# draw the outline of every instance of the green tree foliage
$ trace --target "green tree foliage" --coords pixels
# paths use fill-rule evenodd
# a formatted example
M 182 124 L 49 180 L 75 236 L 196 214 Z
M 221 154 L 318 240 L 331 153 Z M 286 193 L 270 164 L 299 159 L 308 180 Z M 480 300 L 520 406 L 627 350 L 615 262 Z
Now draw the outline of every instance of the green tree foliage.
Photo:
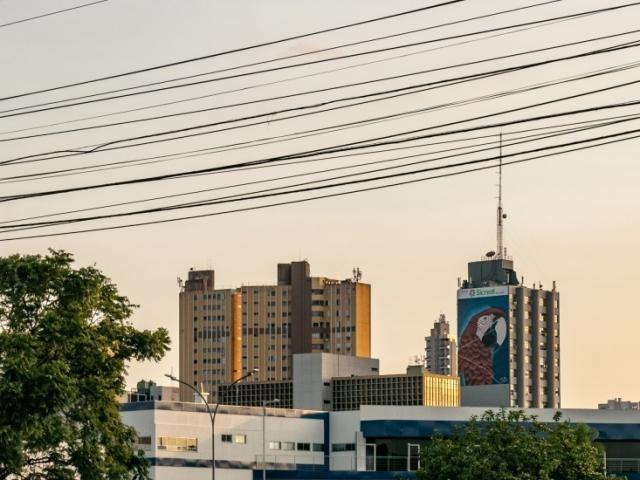
M 73 269 L 73 257 L 65 252 L 51 251 L 47 256 L 31 255 L 0 258 L 0 479 L 123 479 L 148 477 L 148 466 L 140 451 L 134 451 L 135 431 L 121 422 L 117 397 L 124 392 L 127 363 L 132 360 L 159 360 L 168 349 L 169 338 L 167 330 L 137 331 L 128 320 L 134 307 L 100 271 L 92 267 Z
M 609 478 L 602 472 L 602 452 L 594 442 L 595 433 L 589 426 L 561 421 L 557 413 L 552 424 L 539 423 L 535 417 L 526 415 L 523 411 L 507 411 L 503 409 L 497 412 L 487 411 L 480 418 L 474 417 L 464 426 L 455 430 L 451 437 L 445 438 L 438 433 L 421 453 L 421 469 L 418 473 L 418 480 L 603 480 Z

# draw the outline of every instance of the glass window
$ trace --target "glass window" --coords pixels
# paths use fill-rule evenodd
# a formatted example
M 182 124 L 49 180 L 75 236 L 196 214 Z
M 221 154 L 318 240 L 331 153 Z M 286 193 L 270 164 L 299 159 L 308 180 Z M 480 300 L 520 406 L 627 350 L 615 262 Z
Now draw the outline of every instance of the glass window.
M 228 434 L 222 434 L 221 437 L 222 442 L 225 443 L 231 443 L 232 441 L 232 435 Z
M 324 444 L 314 443 L 312 445 L 314 453 L 315 452 L 324 452 Z
M 280 450 L 281 448 L 281 442 L 277 441 L 270 441 L 269 444 L 269 449 L 272 450 Z
M 234 443 L 241 444 L 246 444 L 247 442 L 247 438 L 245 434 L 238 434 L 234 435 Z
M 188 451 L 197 452 L 197 438 L 172 437 L 164 436 L 162 437 L 158 437 L 158 441 L 157 443 L 158 449 L 177 452 L 180 451 Z
M 310 443 L 299 443 L 301 442 L 297 443 L 297 450 L 300 451 L 310 451 L 311 449 Z
M 295 443 L 293 442 L 281 442 L 281 449 L 284 450 L 289 450 L 287 451 L 295 450 Z

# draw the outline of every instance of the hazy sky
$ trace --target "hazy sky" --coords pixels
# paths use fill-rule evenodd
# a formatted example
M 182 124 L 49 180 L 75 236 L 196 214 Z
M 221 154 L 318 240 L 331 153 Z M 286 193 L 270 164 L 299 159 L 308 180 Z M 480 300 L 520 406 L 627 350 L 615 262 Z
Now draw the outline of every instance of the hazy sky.
M 143 377 L 163 382 L 162 373 L 178 370 L 178 276 L 185 277 L 189 267 L 215 269 L 218 287 L 275 283 L 276 263 L 306 258 L 314 274 L 343 279 L 358 265 L 373 288 L 372 353 L 381 360 L 383 374 L 403 371 L 411 356 L 423 353 L 425 336 L 440 312 L 455 322 L 456 278 L 466 276 L 466 263 L 495 248 L 496 171 L 491 170 L 396 188 L 269 209 L 131 229 L 0 243 L 0 254 L 45 252 L 48 247 L 74 252 L 79 265 L 97 264 L 139 308 L 133 320 L 138 328 L 168 327 L 175 346 L 162 362 L 130 365 L 130 384 Z M 556 281 L 561 294 L 562 405 L 587 408 L 614 396 L 639 400 L 640 385 L 635 379 L 640 320 L 636 307 L 634 279 L 640 267 L 640 170 L 637 141 L 537 160 L 504 168 L 505 243 L 527 285 Z M 249 45 L 423 6 L 428 2 L 365 0 L 247 0 L 243 1 L 111 0 L 97 5 L 0 29 L 0 95 L 5 96 Z M 635 29 L 640 6 L 456 46 L 451 41 L 84 106 L 0 119 L 0 141 L 18 134 L 6 132 L 204 95 L 218 95 L 170 106 L 23 132 L 34 133 L 228 104 L 454 64 Z M 285 121 L 275 114 L 272 123 L 177 141 L 53 161 L 2 167 L 0 177 L 133 159 L 262 138 L 471 98 L 639 61 L 639 51 L 628 49 L 352 108 Z M 638 79 L 637 67 L 620 72 L 487 101 L 289 142 L 113 170 L 18 183 L 2 183 L 2 195 L 89 184 L 201 168 L 305 150 L 460 120 Z M 519 0 L 469 0 L 459 4 L 409 16 L 132 77 L 0 103 L 1 110 L 225 68 L 451 21 L 533 3 Z M 350 89 L 151 122 L 0 144 L 0 160 L 265 112 L 350 95 L 356 95 L 577 53 L 638 38 L 638 33 L 609 41 Z M 253 171 L 202 176 L 1 204 L 2 219 L 9 220 L 148 197 L 223 186 L 391 157 L 389 153 Z M 301 58 L 322 58 L 627 3 L 619 1 L 566 0 L 526 11 Z M 513 119 L 640 98 L 638 84 L 498 118 Z M 70 1 L 0 0 L 0 24 L 83 3 Z M 442 46 L 447 48 L 268 86 L 253 86 Z M 640 106 L 590 115 L 504 128 L 506 138 L 518 129 L 638 112 Z M 637 121 L 550 141 L 559 143 L 639 127 Z M 184 202 L 259 188 L 245 187 L 181 198 Z M 507 153 L 539 145 L 505 147 Z M 496 135 L 498 128 L 467 135 Z M 217 211 L 206 206 L 188 214 Z M 144 220 L 172 217 L 164 213 Z M 232 94 L 224 91 L 252 87 Z

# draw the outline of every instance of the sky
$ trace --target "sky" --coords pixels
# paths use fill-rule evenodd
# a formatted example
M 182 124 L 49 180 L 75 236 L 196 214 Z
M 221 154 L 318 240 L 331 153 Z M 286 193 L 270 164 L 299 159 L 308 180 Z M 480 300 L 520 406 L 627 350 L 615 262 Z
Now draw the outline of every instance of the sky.
M 285 206 L 140 227 L 54 237 L 0 241 L 0 255 L 44 253 L 50 248 L 72 251 L 79 265 L 98 265 L 138 307 L 131 321 L 139 329 L 168 328 L 174 347 L 160 363 L 135 363 L 129 366 L 129 385 L 144 377 L 164 384 L 163 373 L 178 372 L 178 277 L 186 277 L 189 268 L 215 268 L 218 288 L 276 283 L 276 263 L 308 259 L 313 275 L 344 279 L 358 266 L 372 289 L 372 355 L 380 359 L 382 373 L 402 372 L 413 356 L 424 354 L 424 337 L 441 312 L 455 324 L 457 280 L 466 275 L 466 264 L 495 248 L 496 168 L 397 187 Z M 640 399 L 640 383 L 633 381 L 640 328 L 634 279 L 640 265 L 640 210 L 638 140 L 504 166 L 505 244 L 527 286 L 540 282 L 548 288 L 555 280 L 561 295 L 561 377 L 563 406 L 592 408 L 609 398 Z M 566 61 L 360 106 L 287 120 L 282 113 L 269 116 L 269 123 L 174 141 L 47 161 L 0 166 L 2 195 L 65 188 L 203 168 L 303 151 L 426 127 L 442 132 L 445 124 L 636 80 L 638 52 L 633 49 Z M 153 121 L 36 138 L 5 141 L 16 136 L 225 105 L 456 64 L 636 29 L 639 6 L 488 38 L 490 34 L 201 84 L 197 86 L 0 119 L 0 160 L 70 148 L 290 108 L 296 106 L 569 55 L 637 39 L 638 34 L 586 45 L 346 89 Z M 417 8 L 437 2 L 364 0 L 310 2 L 297 0 L 243 1 L 111 0 L 88 7 L 0 28 L 0 91 L 2 97 L 220 52 Z M 518 0 L 471 0 L 389 20 L 103 82 L 1 102 L 0 111 L 182 76 L 215 71 L 537 3 Z M 206 175 L 0 203 L 4 221 L 216 187 L 215 195 L 258 189 L 232 185 L 389 158 L 391 153 L 379 153 L 257 170 Z M 283 142 L 109 170 L 11 183 L 6 177 L 134 159 L 226 145 L 470 99 L 622 65 L 621 71 L 480 102 L 444 108 L 351 129 Z M 629 3 L 624 1 L 564 0 L 518 12 L 301 57 L 297 61 L 331 57 Z M 638 99 L 640 87 L 632 85 L 467 124 L 478 125 Z M 0 25 L 82 3 L 77 1 L 0 0 Z M 634 106 L 619 110 L 501 128 L 507 140 L 523 129 L 639 112 Z M 637 128 L 638 121 L 584 132 L 550 141 L 561 143 Z M 206 98 L 55 126 L 42 126 L 196 97 Z M 490 135 L 490 155 L 496 155 L 499 127 L 450 137 Z M 184 214 L 204 214 L 226 209 L 222 206 L 191 209 Z M 124 224 L 129 218 L 80 225 L 85 227 Z M 176 213 L 145 215 L 144 220 L 173 218 Z M 504 146 L 504 154 L 540 145 Z M 184 202 L 211 197 L 210 192 L 180 198 Z M 98 212 L 117 212 L 130 207 L 109 207 Z M 450 148 L 451 144 L 427 147 L 432 151 Z M 176 200 L 164 200 L 146 205 L 169 205 Z M 45 230 L 54 233 L 70 229 L 65 226 Z

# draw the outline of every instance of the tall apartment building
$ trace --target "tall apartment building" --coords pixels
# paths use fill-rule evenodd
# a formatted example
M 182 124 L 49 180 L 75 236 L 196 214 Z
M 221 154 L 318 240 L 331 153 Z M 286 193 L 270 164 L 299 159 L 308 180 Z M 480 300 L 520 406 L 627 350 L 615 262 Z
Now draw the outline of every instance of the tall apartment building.
M 559 295 L 554 282 L 552 290 L 546 290 L 540 285 L 529 288 L 519 281 L 511 258 L 507 256 L 503 243 L 503 222 L 506 217 L 502 209 L 502 201 L 500 188 L 497 216 L 497 251 L 488 252 L 482 260 L 468 263 L 468 278 L 459 284 L 457 295 L 458 302 L 458 373 L 461 379 L 463 406 L 499 406 L 525 408 L 560 408 L 560 328 Z
M 250 285 L 228 290 L 215 290 L 214 271 L 191 271 L 180 293 L 180 378 L 211 393 L 214 400 L 218 385 L 228 383 L 257 368 L 259 372 L 247 381 L 282 381 L 292 379 L 293 353 L 324 352 L 363 357 L 370 357 L 370 285 L 360 282 L 358 278 L 342 280 L 311 276 L 309 262 L 302 261 L 278 265 L 276 285 Z M 193 401 L 193 393 L 183 386 L 180 397 L 184 401 Z
M 450 326 L 444 314 L 441 314 L 430 331 L 430 335 L 425 338 L 425 366 L 428 371 L 436 374 L 445 375 L 457 375 L 457 346 L 455 338 L 450 333 Z

